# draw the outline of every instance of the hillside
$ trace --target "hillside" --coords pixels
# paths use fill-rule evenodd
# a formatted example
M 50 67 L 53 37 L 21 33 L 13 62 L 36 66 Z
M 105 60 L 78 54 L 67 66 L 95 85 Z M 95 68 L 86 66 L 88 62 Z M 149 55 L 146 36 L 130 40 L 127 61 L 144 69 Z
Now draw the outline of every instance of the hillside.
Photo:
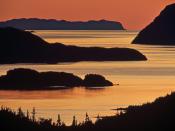
M 132 43 L 135 44 L 143 44 L 160 45 L 175 45 L 175 4 L 170 4 L 172 5 L 169 5 L 161 12 L 159 16 L 155 18 L 153 22 L 151 23 L 145 28 L 141 31 L 133 41 Z

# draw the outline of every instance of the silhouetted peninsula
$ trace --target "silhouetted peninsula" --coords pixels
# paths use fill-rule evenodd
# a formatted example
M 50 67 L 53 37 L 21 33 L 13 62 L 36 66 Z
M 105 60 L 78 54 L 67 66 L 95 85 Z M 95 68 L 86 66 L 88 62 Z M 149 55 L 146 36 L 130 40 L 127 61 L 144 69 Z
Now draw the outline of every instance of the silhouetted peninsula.
M 138 36 L 134 39 L 132 43 L 137 44 L 144 44 L 161 45 L 175 45 L 175 11 L 175 4 L 170 4 L 172 5 L 169 5 L 161 12 L 159 16 L 155 18 L 155 20 L 139 33 Z
M 80 21 L 76 21 L 74 22 L 62 20 L 46 19 L 31 18 L 27 19 L 26 18 L 23 18 L 19 19 L 14 19 L 3 22 L 0 22 L 0 27 L 12 27 L 24 30 L 124 30 L 124 28 L 120 22 L 110 21 L 105 20 L 101 20 L 97 21 L 93 20 L 85 22 Z
M 86 75 L 84 80 L 77 76 L 71 73 L 61 72 L 38 72 L 34 70 L 21 68 L 16 69 L 7 71 L 7 74 L 3 76 L 0 77 L 0 89 L 12 89 L 33 90 L 52 89 L 61 89 L 75 87 L 81 87 L 79 86 L 88 87 L 96 87 L 113 86 L 113 83 L 105 79 L 103 76 L 95 74 L 90 74 Z
M 89 61 L 129 61 L 146 60 L 146 57 L 136 50 L 127 48 L 111 48 L 89 47 L 85 47 L 69 46 L 59 43 L 50 44 L 39 37 L 35 35 L 30 32 L 17 29 L 10 27 L 6 27 L 8 28 L 0 28 L 0 40 L 1 44 L 0 53 L 0 64 L 26 63 L 49 63 L 68 62 Z

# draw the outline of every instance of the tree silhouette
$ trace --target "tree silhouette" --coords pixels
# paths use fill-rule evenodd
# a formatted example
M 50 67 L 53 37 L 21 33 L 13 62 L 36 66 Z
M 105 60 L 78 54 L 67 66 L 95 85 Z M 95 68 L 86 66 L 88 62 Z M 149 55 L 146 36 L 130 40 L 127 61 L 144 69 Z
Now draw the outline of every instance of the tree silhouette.
M 61 126 L 62 124 L 60 114 L 58 114 L 57 122 L 57 126 Z
M 30 116 L 29 111 L 27 109 L 26 116 L 29 120 Z
M 18 108 L 18 113 L 16 114 L 20 115 L 18 116 L 22 118 L 25 117 L 24 113 L 21 108 L 22 107 Z
M 36 113 L 35 107 L 33 107 L 32 114 L 32 121 L 34 122 L 36 119 L 36 115 L 35 117 Z
M 72 126 L 74 127 L 77 126 L 77 121 L 75 116 L 73 116 Z

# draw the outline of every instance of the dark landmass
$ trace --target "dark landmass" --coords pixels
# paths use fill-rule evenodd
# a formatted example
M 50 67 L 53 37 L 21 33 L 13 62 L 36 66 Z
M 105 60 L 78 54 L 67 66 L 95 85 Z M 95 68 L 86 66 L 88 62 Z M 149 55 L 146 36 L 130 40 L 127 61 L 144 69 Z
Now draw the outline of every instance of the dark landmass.
M 130 106 L 127 108 L 123 110 L 126 112 L 122 112 L 116 116 L 106 117 L 101 118 L 100 116 L 97 116 L 97 119 L 95 123 L 92 123 L 91 119 L 89 117 L 87 113 L 85 119 L 82 123 L 78 124 L 75 115 L 73 118 L 72 125 L 70 126 L 66 126 L 62 121 L 60 115 L 58 115 L 58 119 L 57 122 L 53 123 L 51 119 L 44 119 L 36 120 L 35 115 L 36 113 L 34 108 L 32 112 L 32 113 L 27 112 L 25 116 L 23 111 L 19 108 L 17 113 L 13 112 L 11 109 L 7 108 L 1 107 L 0 114 L 0 129 L 6 131 L 61 131 L 107 131 L 105 130 L 114 131 L 170 131 L 175 130 L 174 124 L 175 116 L 175 93 L 170 94 L 172 95 L 168 95 L 165 97 L 161 97 L 155 100 L 154 102 L 141 105 L 142 106 Z
M 62 20 L 46 19 L 31 18 L 27 19 L 26 18 L 23 18 L 19 19 L 14 19 L 3 22 L 0 22 L 0 27 L 12 27 L 24 30 L 124 30 L 124 28 L 120 22 L 110 21 L 104 20 L 96 21 L 94 20 L 85 22 L 79 21 L 74 22 Z
M 12 89 L 17 90 L 33 90 L 52 89 L 61 89 L 75 87 L 82 87 L 80 86 L 87 87 L 98 87 L 113 86 L 113 83 L 105 79 L 103 76 L 95 74 L 90 74 L 86 75 L 84 80 L 81 78 L 71 73 L 61 72 L 38 72 L 34 70 L 30 69 L 19 68 L 17 69 L 7 71 L 7 74 L 3 76 L 0 77 L 0 89 L 9 90 L 9 89 L 12 90 Z
M 149 131 L 162 130 L 160 131 L 174 130 L 175 128 L 173 125 L 175 118 L 175 102 L 174 104 L 175 98 L 175 93 L 170 94 L 172 95 L 166 95 L 168 96 L 164 97 L 157 98 L 154 102 L 145 104 L 138 106 L 130 106 L 127 108 L 122 108 L 118 110 L 120 113 L 119 115 L 110 117 L 106 117 L 102 119 L 95 124 L 96 128 L 103 129 L 113 130 L 132 131 Z
M 138 35 L 133 41 L 132 43 L 137 44 L 143 44 L 160 45 L 175 45 L 175 12 L 175 4 L 170 4 L 172 5 L 169 5 L 162 11 L 158 17 L 156 17 L 154 21 L 141 31 Z
M 17 29 L 10 27 L 6 27 L 8 28 L 0 28 L 0 39 L 1 43 L 0 52 L 0 64 L 26 63 L 50 63 L 55 64 L 59 62 L 69 62 L 90 61 L 133 61 L 146 60 L 146 57 L 136 50 L 127 48 L 111 48 L 89 47 L 85 47 L 69 46 L 59 43 L 50 44 L 39 37 L 35 35 L 30 32 Z
M 105 79 L 106 78 L 100 75 L 94 74 L 88 74 L 87 76 L 86 74 L 84 81 L 83 80 L 83 85 L 87 87 L 103 87 L 105 85 L 112 86 L 113 84 L 113 83 Z

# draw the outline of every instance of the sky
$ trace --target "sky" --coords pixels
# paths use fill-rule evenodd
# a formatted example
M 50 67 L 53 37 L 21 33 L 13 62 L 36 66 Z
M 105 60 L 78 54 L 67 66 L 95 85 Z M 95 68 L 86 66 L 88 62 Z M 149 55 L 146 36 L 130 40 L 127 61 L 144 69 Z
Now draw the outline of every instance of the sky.
M 9 19 L 20 18 L 34 18 L 59 19 L 57 20 L 63 19 L 73 21 L 77 21 L 98 20 L 103 19 L 117 21 L 121 22 L 124 26 L 125 28 L 134 30 L 138 30 L 143 28 L 153 20 L 167 4 L 174 3 L 175 3 L 175 0 L 0 0 L 0 21 L 4 21 Z

